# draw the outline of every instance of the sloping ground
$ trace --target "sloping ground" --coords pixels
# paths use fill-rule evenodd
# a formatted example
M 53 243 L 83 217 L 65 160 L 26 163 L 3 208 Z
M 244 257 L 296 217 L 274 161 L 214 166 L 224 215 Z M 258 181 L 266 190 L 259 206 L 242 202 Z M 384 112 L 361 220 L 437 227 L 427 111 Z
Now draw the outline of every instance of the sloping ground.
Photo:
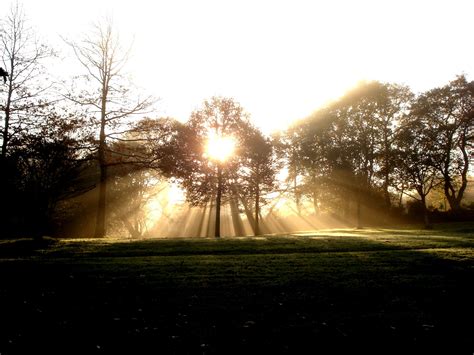
M 353 352 L 359 350 L 377 353 L 474 353 L 474 285 L 474 224 L 454 224 L 427 231 L 405 229 L 389 230 L 330 230 L 283 236 L 267 236 L 259 238 L 240 238 L 125 241 L 96 240 L 57 241 L 48 239 L 40 243 L 28 240 L 0 241 L 0 354 L 58 353 L 65 354 L 140 353 L 169 354 L 316 353 Z

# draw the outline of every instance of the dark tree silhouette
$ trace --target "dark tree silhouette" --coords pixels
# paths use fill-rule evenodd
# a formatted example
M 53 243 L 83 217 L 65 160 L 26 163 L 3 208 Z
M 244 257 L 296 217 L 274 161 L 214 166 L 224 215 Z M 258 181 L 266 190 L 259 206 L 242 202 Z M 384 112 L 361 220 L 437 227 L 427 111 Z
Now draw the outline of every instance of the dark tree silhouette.
M 315 214 L 320 209 L 332 210 L 346 219 L 353 214 L 351 205 L 355 206 L 355 216 L 358 226 L 362 226 L 362 207 L 379 205 L 384 202 L 386 209 L 391 207 L 391 188 L 393 191 L 394 159 L 394 139 L 397 128 L 397 123 L 408 110 L 412 94 L 405 86 L 375 82 L 369 82 L 360 84 L 338 100 L 317 111 L 308 118 L 297 123 L 286 132 L 286 136 L 282 140 L 290 178 L 293 184 L 292 189 L 295 193 L 297 204 L 303 198 L 312 198 Z
M 247 115 L 240 105 L 231 98 L 219 97 L 212 97 L 211 99 L 205 100 L 201 108 L 193 112 L 179 139 L 180 145 L 180 159 L 176 160 L 175 175 L 185 190 L 188 201 L 193 205 L 205 205 L 211 201 L 215 201 L 215 237 L 220 237 L 220 208 L 223 203 L 235 197 L 235 191 L 238 181 L 240 163 L 239 158 L 245 148 L 245 133 L 252 128 Z M 224 162 L 217 161 L 206 155 L 205 147 L 210 135 L 221 137 L 233 137 L 236 143 L 235 153 Z
M 7 81 L 7 79 L 9 75 L 7 71 L 5 71 L 1 66 L 0 69 L 0 77 L 2 77 L 4 81 L 5 84 Z
M 36 238 L 52 233 L 52 223 L 58 202 L 84 192 L 91 188 L 92 184 L 86 185 L 81 179 L 81 173 L 85 156 L 82 150 L 83 142 L 88 139 L 87 131 L 83 129 L 83 122 L 75 117 L 60 115 L 52 111 L 44 120 L 44 125 L 35 132 L 24 133 L 14 139 L 8 159 L 14 163 L 17 174 L 14 186 L 16 206 L 21 209 L 16 211 L 17 219 L 25 222 L 15 226 L 19 229 L 17 233 L 22 231 Z
M 412 110 L 412 114 L 429 123 L 427 127 L 430 133 L 431 144 L 437 149 L 437 153 L 432 160 L 432 164 L 442 179 L 444 192 L 451 209 L 455 211 L 461 210 L 461 204 L 468 182 L 468 175 L 471 155 L 473 151 L 474 133 L 474 82 L 468 82 L 464 76 L 459 77 L 443 87 L 433 89 L 421 95 L 416 101 Z
M 248 218 L 253 221 L 252 225 L 255 235 L 262 235 L 261 210 L 262 206 L 268 202 L 267 195 L 275 190 L 276 186 L 276 173 L 280 170 L 281 166 L 276 157 L 273 146 L 273 142 L 268 138 L 264 137 L 262 133 L 257 129 L 253 129 L 249 128 L 246 132 L 245 141 L 245 149 L 241 153 L 241 162 L 243 169 L 241 169 L 239 176 L 240 194 L 246 197 L 241 199 L 243 204 L 247 204 L 249 202 L 253 202 L 254 208 L 253 218 Z M 244 209 L 249 210 L 249 208 Z
M 436 148 L 432 143 L 431 121 L 415 115 L 406 115 L 401 122 L 402 128 L 397 132 L 396 143 L 397 147 L 396 162 L 396 170 L 397 182 L 400 190 L 403 190 L 405 194 L 421 203 L 424 224 L 426 228 L 431 228 L 431 224 L 429 218 L 427 204 L 427 196 L 435 187 L 439 182 L 433 162 L 437 159 L 437 152 Z M 413 190 L 417 194 L 412 194 Z
M 44 113 L 37 115 L 38 111 L 44 109 L 51 100 L 47 94 L 51 86 L 48 79 L 44 76 L 42 63 L 44 59 L 53 57 L 53 52 L 37 41 L 35 30 L 28 26 L 28 22 L 21 6 L 17 3 L 12 5 L 10 9 L 0 23 L 0 50 L 3 66 L 0 74 L 6 84 L 6 90 L 0 90 L 0 106 L 3 114 L 1 135 L 2 141 L 1 156 L 6 157 L 10 141 L 16 135 L 26 130 L 31 129 L 38 123 L 36 118 L 44 115 Z

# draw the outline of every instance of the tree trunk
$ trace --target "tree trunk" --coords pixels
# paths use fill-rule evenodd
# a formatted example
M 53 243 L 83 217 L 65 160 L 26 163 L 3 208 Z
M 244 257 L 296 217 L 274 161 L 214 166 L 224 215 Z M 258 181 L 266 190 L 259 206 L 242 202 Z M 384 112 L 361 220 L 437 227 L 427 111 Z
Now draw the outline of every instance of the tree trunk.
M 388 209 L 390 209 L 392 206 L 391 199 L 389 191 L 389 176 L 388 172 L 386 173 L 385 173 L 383 185 L 383 192 L 385 204 Z
M 7 148 L 8 138 L 9 125 L 10 117 L 8 105 L 7 106 L 4 111 L 5 115 L 5 121 L 3 130 L 2 135 L 3 140 L 2 145 L 1 153 L 1 157 L 4 158 L 6 157 Z
M 444 153 L 445 156 L 444 161 L 444 165 L 441 171 L 444 179 L 444 192 L 450 206 L 451 210 L 455 211 L 459 209 L 459 207 L 456 202 L 456 193 L 453 185 L 451 181 L 450 169 L 451 163 L 451 150 L 453 138 L 452 132 L 448 134 L 447 140 L 448 139 L 446 151 Z
M 240 202 L 242 203 L 247 219 L 250 224 L 250 225 L 253 230 L 254 234 L 256 233 L 255 228 L 255 221 L 252 208 L 250 207 L 246 200 L 245 200 L 239 195 Z
M 243 224 L 240 217 L 237 200 L 238 196 L 233 196 L 230 201 L 231 215 L 234 228 L 235 234 L 239 236 L 243 236 L 245 232 Z
M 356 210 L 357 218 L 357 229 L 362 229 L 361 212 L 361 192 L 359 191 L 357 195 L 357 212 Z
M 362 197 L 363 189 L 360 184 L 356 181 L 356 188 L 355 186 L 356 192 L 355 190 L 356 196 L 356 219 L 357 229 L 361 229 L 363 228 L 362 223 Z
M 123 217 L 123 223 L 128 232 L 129 232 L 130 238 L 135 239 L 140 238 L 142 235 L 136 225 L 135 226 L 125 217 Z
M 106 144 L 105 128 L 106 122 L 106 93 L 103 91 L 102 104 L 101 121 L 99 141 L 98 158 L 100 173 L 98 203 L 96 222 L 95 234 L 95 238 L 103 238 L 106 234 L 106 200 L 107 178 L 107 170 L 105 154 Z
M 95 238 L 103 238 L 106 233 L 105 220 L 106 222 L 106 194 L 107 180 L 106 182 L 107 176 L 107 167 L 103 164 L 99 163 L 100 165 L 100 174 L 99 189 L 98 204 L 96 222 L 95 234 Z
M 465 190 L 466 190 L 468 181 L 467 176 L 469 169 L 469 155 L 466 149 L 466 144 L 462 143 L 460 147 L 461 152 L 463 156 L 463 162 L 464 166 L 461 172 L 461 185 L 458 190 L 457 195 L 451 179 L 446 173 L 445 177 L 444 190 L 445 196 L 449 204 L 452 211 L 456 212 L 461 210 L 461 202 L 463 198 Z
M 295 157 L 294 168 L 294 175 L 293 184 L 295 200 L 295 203 L 298 215 L 302 215 L 301 214 L 300 197 L 298 189 L 298 183 L 297 179 L 298 173 L 298 169 L 296 163 L 296 159 Z
M 301 215 L 301 210 L 300 195 L 298 189 L 296 173 L 296 168 L 295 171 L 294 186 L 295 202 L 296 206 L 298 215 Z
M 206 230 L 205 237 L 209 237 L 212 235 L 212 231 L 211 227 L 212 223 L 213 211 L 215 199 L 214 195 L 213 194 L 210 201 L 209 212 L 207 220 Z
M 208 203 L 206 203 L 206 205 L 202 207 L 201 217 L 199 220 L 198 226 L 197 229 L 197 236 L 202 237 L 204 232 L 203 229 L 205 219 L 206 215 L 207 207 L 208 207 Z M 205 236 L 207 237 L 207 232 Z
M 260 199 L 260 197 L 259 184 L 257 180 L 257 185 L 255 201 L 255 235 L 257 236 L 261 234 L 260 229 L 260 224 L 259 226 L 260 220 L 259 221 L 260 208 L 260 203 L 259 205 Z
M 11 105 L 13 90 L 13 82 L 11 78 L 13 77 L 13 73 L 14 69 L 13 60 L 11 60 L 11 70 L 9 82 L 8 87 L 8 93 L 6 102 L 4 110 L 5 120 L 2 134 L 3 142 L 2 141 L 1 158 L 5 158 L 7 153 L 8 139 L 10 120 L 10 113 Z
M 426 206 L 426 196 L 424 195 L 423 194 L 421 198 L 423 214 L 424 228 L 427 229 L 431 229 L 433 228 L 430 222 L 429 217 L 428 209 Z
M 462 199 L 464 190 L 465 190 L 467 186 L 468 185 L 463 182 L 461 187 L 456 196 L 455 189 L 451 186 L 445 187 L 444 192 L 445 190 L 445 195 L 451 210 L 454 212 L 458 212 L 462 209 L 461 204 Z
M 220 164 L 218 164 L 217 170 L 218 180 L 217 193 L 216 200 L 215 231 L 215 236 L 216 238 L 220 238 L 220 210 L 221 206 L 222 188 L 222 168 Z
M 398 207 L 401 209 L 403 209 L 404 205 L 403 207 L 403 198 L 404 190 L 405 192 L 403 185 L 402 188 L 400 191 L 399 199 L 398 203 Z
M 391 154 L 390 153 L 390 142 L 388 137 L 387 126 L 385 126 L 383 131 L 384 159 L 384 165 L 383 188 L 383 193 L 386 206 L 389 210 L 392 206 L 392 204 L 389 191 L 390 181 L 391 164 L 390 159 Z

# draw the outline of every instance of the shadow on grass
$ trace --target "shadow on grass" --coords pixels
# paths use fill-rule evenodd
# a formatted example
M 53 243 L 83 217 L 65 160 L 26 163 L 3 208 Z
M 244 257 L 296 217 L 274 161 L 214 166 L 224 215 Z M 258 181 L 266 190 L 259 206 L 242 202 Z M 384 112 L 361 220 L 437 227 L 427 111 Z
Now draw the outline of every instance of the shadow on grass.
M 22 239 L 6 240 L 0 240 L 0 258 L 13 258 L 38 255 L 50 252 L 55 245 L 58 245 L 59 241 L 56 239 L 46 237 L 41 239 L 34 239 L 26 238 Z
M 0 271 L 3 276 L 0 288 L 0 353 L 115 353 L 119 352 L 179 354 L 304 353 L 327 353 L 360 351 L 378 353 L 471 353 L 474 348 L 472 337 L 474 264 L 472 235 L 437 234 L 415 235 L 365 231 L 365 235 L 351 236 L 325 235 L 209 240 L 162 240 L 125 243 L 67 242 L 52 245 L 45 253 L 30 259 L 0 261 Z
M 353 230 L 349 229 L 339 230 L 322 230 L 283 236 L 239 237 L 215 239 L 207 238 L 181 239 L 115 240 L 66 240 L 56 241 L 50 238 L 45 239 L 39 243 L 31 240 L 23 240 L 0 242 L 0 258 L 5 257 L 11 258 L 33 256 L 55 259 L 60 258 L 86 258 L 163 256 L 222 255 L 275 254 L 368 251 L 425 249 L 436 248 L 474 247 L 474 234 L 460 231 L 470 230 L 468 225 L 461 228 L 455 228 L 431 231 L 417 230 L 369 229 Z

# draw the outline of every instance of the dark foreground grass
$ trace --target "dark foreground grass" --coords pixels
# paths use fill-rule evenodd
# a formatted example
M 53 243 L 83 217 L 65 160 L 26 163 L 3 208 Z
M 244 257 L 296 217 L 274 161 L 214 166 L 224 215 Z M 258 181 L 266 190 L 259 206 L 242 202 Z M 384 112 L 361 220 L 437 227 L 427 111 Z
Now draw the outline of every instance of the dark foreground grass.
M 58 241 L 47 239 L 41 243 L 26 240 L 0 241 L 0 354 L 119 354 L 264 354 L 385 353 L 423 353 L 472 354 L 474 349 L 474 224 L 454 225 L 430 231 L 410 230 L 336 230 L 284 236 L 268 236 L 264 238 L 182 239 L 126 242 L 114 241 Z

